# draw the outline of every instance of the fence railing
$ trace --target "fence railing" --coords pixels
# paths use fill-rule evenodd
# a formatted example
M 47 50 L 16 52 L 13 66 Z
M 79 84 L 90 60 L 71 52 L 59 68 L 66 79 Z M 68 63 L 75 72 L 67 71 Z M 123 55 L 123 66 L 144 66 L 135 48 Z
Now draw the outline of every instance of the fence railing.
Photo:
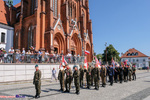
M 62 56 L 58 55 L 54 56 L 55 55 L 46 55 L 30 54 L 7 54 L 7 56 L 4 56 L 6 55 L 0 57 L 0 63 L 60 63 L 61 61 Z M 75 56 L 64 56 L 64 57 L 67 62 L 68 63 L 72 64 L 77 63 L 81 63 L 82 61 L 81 57 L 82 58 L 83 57 Z

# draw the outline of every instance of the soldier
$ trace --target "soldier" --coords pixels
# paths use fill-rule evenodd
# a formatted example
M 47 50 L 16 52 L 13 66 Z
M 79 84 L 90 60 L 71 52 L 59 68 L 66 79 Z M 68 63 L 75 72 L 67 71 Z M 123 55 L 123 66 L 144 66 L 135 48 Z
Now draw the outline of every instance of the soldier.
M 119 66 L 115 65 L 114 72 L 115 72 L 114 79 L 115 83 L 117 83 L 118 79 L 118 67 Z
M 123 76 L 123 69 L 121 65 L 119 68 L 119 79 L 121 84 L 122 82 L 123 78 L 122 80 Z
M 64 92 L 64 86 L 65 88 L 64 82 L 65 72 L 64 71 L 65 65 L 62 65 L 64 66 L 60 68 L 58 76 L 58 79 L 60 83 L 60 89 L 61 87 L 60 91 Z
M 34 74 L 33 83 L 35 85 L 36 93 L 35 98 L 40 98 L 41 88 L 41 71 L 39 69 L 38 65 L 35 65 L 36 72 L 35 70 Z
M 129 81 L 131 81 L 132 71 L 132 69 L 130 65 L 129 65 L 128 69 L 129 73 L 128 72 L 129 77 Z
M 110 84 L 112 87 L 113 83 L 114 70 L 111 64 L 109 68 L 108 67 L 108 72 Z
M 135 64 L 132 68 L 133 71 L 132 74 L 133 79 L 131 80 L 136 80 L 136 72 L 135 74 L 136 71 Z
M 78 66 L 75 66 L 75 70 L 73 74 L 74 82 L 76 88 L 76 92 L 74 93 L 79 94 L 80 89 L 79 82 L 80 73 L 77 67 Z
M 106 69 L 104 65 L 102 65 L 101 71 L 100 75 L 102 80 L 102 87 L 105 87 L 106 83 Z
M 84 70 L 82 67 L 82 65 L 80 65 L 80 70 L 79 68 L 80 74 L 80 87 L 83 87 L 83 82 Z
M 128 69 L 127 66 L 124 65 L 124 82 L 127 82 L 128 73 Z
M 93 70 L 93 74 L 95 86 L 96 91 L 97 90 L 99 90 L 99 84 L 100 76 L 100 72 L 98 67 L 95 63 L 95 68 Z
M 91 74 L 92 70 L 91 66 L 89 66 L 87 71 L 86 72 L 87 85 L 87 88 L 90 89 L 91 85 Z
M 94 68 L 92 64 L 91 69 L 91 86 L 93 86 L 94 77 L 93 76 L 93 70 Z
M 72 76 L 72 72 L 69 66 L 67 64 L 66 66 L 66 71 L 65 69 L 66 78 L 65 83 L 66 91 L 64 92 L 70 92 L 72 79 L 73 77 Z M 69 86 L 68 87 L 68 85 L 69 85 Z

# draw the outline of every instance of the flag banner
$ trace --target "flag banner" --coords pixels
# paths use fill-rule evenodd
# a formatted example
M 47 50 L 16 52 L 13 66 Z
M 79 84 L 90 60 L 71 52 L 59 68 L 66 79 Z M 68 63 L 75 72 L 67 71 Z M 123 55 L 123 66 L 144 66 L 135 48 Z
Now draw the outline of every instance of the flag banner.
M 85 51 L 86 56 L 87 55 L 91 53 L 89 51 Z
M 59 68 L 60 68 L 68 64 L 65 59 L 63 55 L 62 57 Z
M 88 69 L 88 64 L 85 56 L 84 63 L 84 68 L 87 69 Z
M 100 63 L 95 55 L 96 66 L 99 68 L 101 68 Z
M 115 67 L 115 62 L 112 57 L 112 63 L 114 69 Z

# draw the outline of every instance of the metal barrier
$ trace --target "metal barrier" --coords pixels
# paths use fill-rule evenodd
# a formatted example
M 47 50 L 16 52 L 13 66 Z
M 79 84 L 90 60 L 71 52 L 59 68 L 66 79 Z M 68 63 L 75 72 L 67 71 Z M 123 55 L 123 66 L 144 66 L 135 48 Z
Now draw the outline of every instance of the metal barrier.
M 58 55 L 54 56 L 55 55 L 46 55 L 30 54 L 13 54 L 9 53 L 7 54 L 9 55 L 0 57 L 0 63 L 60 63 L 62 56 Z M 72 64 L 78 63 L 82 62 L 82 61 L 81 57 L 75 56 L 64 56 L 64 57 L 67 62 L 67 63 Z

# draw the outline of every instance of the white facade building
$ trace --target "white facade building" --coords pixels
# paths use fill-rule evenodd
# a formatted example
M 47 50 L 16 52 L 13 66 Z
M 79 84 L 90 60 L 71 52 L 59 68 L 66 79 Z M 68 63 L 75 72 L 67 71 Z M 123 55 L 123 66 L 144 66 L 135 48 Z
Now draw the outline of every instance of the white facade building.
M 129 62 L 136 65 L 137 68 L 148 67 L 149 67 L 149 57 L 148 56 L 133 48 L 134 49 L 130 49 L 125 53 L 121 56 L 121 62 L 123 62 L 127 60 Z
M 0 48 L 2 48 L 6 50 L 8 53 L 8 51 L 12 46 L 13 48 L 13 38 L 14 32 L 14 28 L 7 25 L 1 24 L 0 25 Z

